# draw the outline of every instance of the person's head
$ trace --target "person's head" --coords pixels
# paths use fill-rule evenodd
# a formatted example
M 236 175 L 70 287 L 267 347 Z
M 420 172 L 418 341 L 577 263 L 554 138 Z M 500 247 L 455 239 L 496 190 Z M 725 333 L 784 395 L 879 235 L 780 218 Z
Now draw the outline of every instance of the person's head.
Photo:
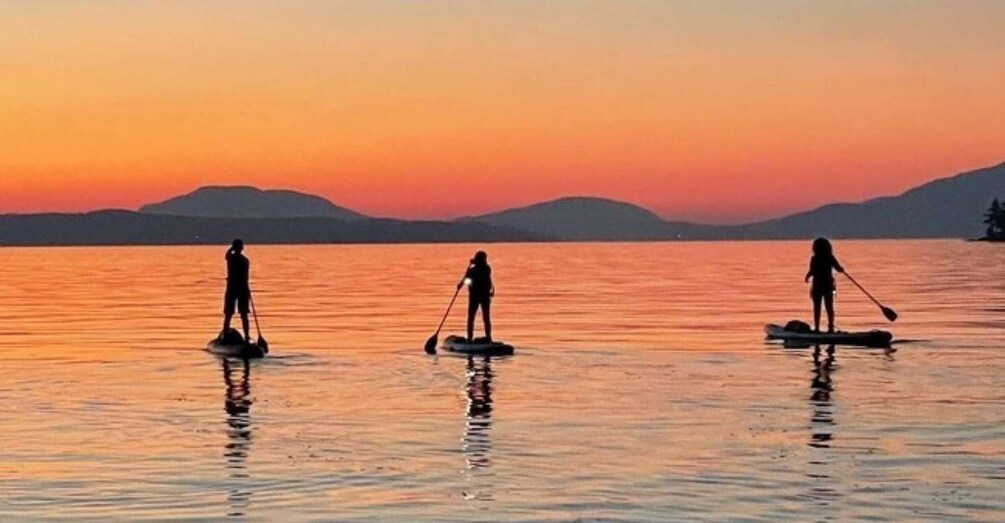
M 814 240 L 812 250 L 815 255 L 824 256 L 829 256 L 833 254 L 832 246 L 828 239 L 821 237 Z
M 483 251 L 478 251 L 472 259 L 472 263 L 478 265 L 482 266 L 487 264 L 487 254 Z
M 244 243 L 243 240 L 239 239 L 235 239 L 232 243 L 231 249 L 235 252 L 237 253 L 241 253 L 242 252 L 244 247 Z

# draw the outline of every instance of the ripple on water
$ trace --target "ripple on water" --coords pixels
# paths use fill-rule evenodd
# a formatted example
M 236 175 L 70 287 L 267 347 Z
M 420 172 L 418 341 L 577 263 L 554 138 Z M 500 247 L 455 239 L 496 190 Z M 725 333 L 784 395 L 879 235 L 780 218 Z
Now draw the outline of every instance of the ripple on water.
M 0 399 L 6 407 L 0 438 L 0 520 L 216 520 L 228 517 L 256 521 L 689 521 L 1005 520 L 1001 489 L 1005 474 L 1004 284 L 999 274 L 1003 251 L 961 242 L 841 242 L 841 260 L 902 316 L 892 328 L 902 342 L 896 350 L 789 350 L 762 342 L 762 324 L 807 316 L 803 274 L 808 248 L 801 242 L 750 242 L 736 244 L 494 245 L 489 249 L 500 293 L 494 305 L 497 335 L 518 345 L 512 358 L 426 357 L 421 350 L 448 301 L 458 268 L 474 246 L 250 247 L 259 313 L 274 354 L 261 362 L 222 361 L 201 350 L 219 326 L 220 249 L 203 247 L 60 249 L 74 264 L 51 264 L 46 249 L 0 249 L 0 349 L 4 353 Z M 839 282 L 839 325 L 874 329 L 882 319 L 873 305 Z M 462 305 L 448 321 L 443 334 L 463 330 Z

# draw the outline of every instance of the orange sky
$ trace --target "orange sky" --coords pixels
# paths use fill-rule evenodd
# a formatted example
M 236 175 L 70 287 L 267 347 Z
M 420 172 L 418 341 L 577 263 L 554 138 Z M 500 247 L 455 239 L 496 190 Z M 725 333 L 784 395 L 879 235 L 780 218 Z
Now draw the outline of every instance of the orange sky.
M 104 0 L 0 3 L 0 212 L 134 207 L 208 184 L 246 184 L 315 192 L 365 213 L 406 217 L 447 217 L 568 195 L 603 195 L 642 204 L 667 217 L 722 222 L 772 216 L 836 200 L 853 200 L 900 191 L 928 179 L 1005 161 L 1005 2 L 994 0 L 843 2 L 766 1 L 510 2 L 156 2 Z

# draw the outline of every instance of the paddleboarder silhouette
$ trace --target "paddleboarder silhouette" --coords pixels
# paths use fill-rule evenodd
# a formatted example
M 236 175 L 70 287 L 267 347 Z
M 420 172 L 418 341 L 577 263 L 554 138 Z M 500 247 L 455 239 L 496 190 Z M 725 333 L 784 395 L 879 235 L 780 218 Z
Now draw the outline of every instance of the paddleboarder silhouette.
M 224 299 L 224 317 L 223 328 L 220 334 L 220 339 L 224 341 L 231 331 L 231 323 L 235 310 L 240 313 L 243 328 L 244 340 L 250 340 L 250 324 L 249 320 L 250 304 L 250 286 L 249 282 L 250 268 L 250 261 L 243 255 L 244 245 L 242 239 L 235 239 L 225 255 L 227 267 L 227 284 Z
M 833 254 L 833 248 L 829 240 L 825 238 L 817 238 L 813 243 L 813 255 L 810 261 L 809 269 L 805 277 L 806 282 L 812 281 L 810 293 L 814 309 L 814 332 L 820 332 L 821 301 L 826 308 L 828 321 L 828 332 L 834 332 L 835 313 L 834 308 L 834 296 L 836 285 L 833 275 L 832 270 L 844 273 L 844 269 Z
M 492 343 L 492 327 L 490 313 L 491 302 L 495 292 L 491 274 L 491 269 L 487 261 L 487 254 L 483 251 L 478 251 L 471 260 L 464 278 L 457 286 L 458 290 L 464 285 L 468 285 L 469 295 L 469 302 L 467 318 L 467 340 L 470 344 L 473 340 L 475 315 L 481 308 L 486 342 Z

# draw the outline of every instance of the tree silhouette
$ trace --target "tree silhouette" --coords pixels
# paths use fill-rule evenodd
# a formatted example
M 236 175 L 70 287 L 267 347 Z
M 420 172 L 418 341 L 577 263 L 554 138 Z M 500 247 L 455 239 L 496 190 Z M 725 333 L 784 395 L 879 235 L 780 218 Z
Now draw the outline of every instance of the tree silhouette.
M 987 224 L 986 238 L 996 240 L 1005 240 L 1005 206 L 1002 206 L 996 197 L 984 216 L 983 223 Z

